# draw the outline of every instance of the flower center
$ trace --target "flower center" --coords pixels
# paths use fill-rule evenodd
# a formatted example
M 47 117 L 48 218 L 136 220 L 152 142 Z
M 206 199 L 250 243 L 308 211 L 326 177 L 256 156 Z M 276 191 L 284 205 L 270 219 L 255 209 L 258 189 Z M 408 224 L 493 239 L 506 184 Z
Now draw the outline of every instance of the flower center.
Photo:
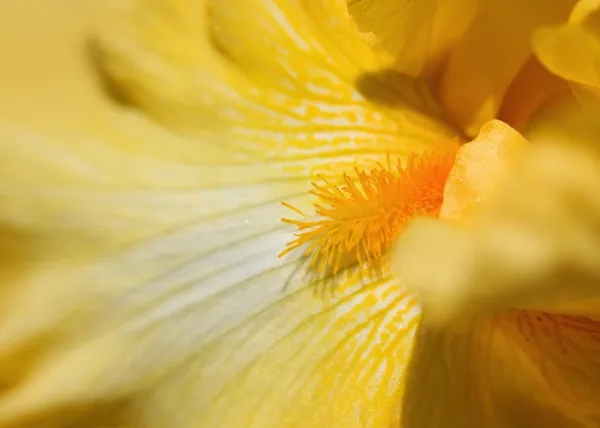
M 443 201 L 444 185 L 454 161 L 456 149 L 411 155 L 403 167 L 399 159 L 394 167 L 388 158 L 388 166 L 378 164 L 374 168 L 362 170 L 355 167 L 353 174 L 344 174 L 342 184 L 337 186 L 321 176 L 319 182 L 312 182 L 313 189 L 309 192 L 318 200 L 314 203 L 317 219 L 309 219 L 299 210 L 283 201 L 284 206 L 303 216 L 301 221 L 283 217 L 282 221 L 297 226 L 296 238 L 287 243 L 287 247 L 278 257 L 305 246 L 304 256 L 310 260 L 309 267 L 321 274 L 327 272 L 335 275 L 343 268 L 355 265 L 362 267 L 366 265 L 372 270 L 380 267 L 383 257 L 404 228 L 408 221 L 418 216 L 437 217 Z

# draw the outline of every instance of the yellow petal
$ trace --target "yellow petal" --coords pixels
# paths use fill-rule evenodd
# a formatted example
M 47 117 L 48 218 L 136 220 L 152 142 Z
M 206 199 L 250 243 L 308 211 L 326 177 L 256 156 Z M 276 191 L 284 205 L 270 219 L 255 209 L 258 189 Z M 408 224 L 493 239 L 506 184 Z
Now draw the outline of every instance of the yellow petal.
M 596 184 L 600 178 L 600 154 L 597 149 L 598 131 L 597 113 L 568 110 L 569 117 L 553 115 L 545 118 L 527 135 L 535 145 L 523 151 L 523 137 L 498 122 L 487 126 L 475 142 L 466 144 L 457 157 L 457 167 L 452 171 L 446 187 L 445 200 L 452 208 L 453 223 L 441 221 L 416 224 L 402 236 L 397 257 L 397 272 L 405 285 L 418 291 L 423 303 L 423 324 L 418 335 L 405 394 L 403 421 L 433 428 L 440 420 L 448 427 L 563 426 L 595 426 L 600 419 L 600 384 L 596 375 L 597 356 L 599 259 L 595 232 L 600 218 L 600 197 Z M 432 397 L 441 397 L 434 411 L 425 412 Z M 455 208 L 462 202 L 467 205 L 461 210 Z M 474 205 L 471 198 L 480 199 L 481 203 Z M 422 397 L 410 391 L 423 391 Z M 442 215 L 449 213 L 442 207 Z
M 446 184 L 440 216 L 444 221 L 416 220 L 401 237 L 396 256 L 396 269 L 403 283 L 417 291 L 426 310 L 426 319 L 435 324 L 442 324 L 466 312 L 471 312 L 476 309 L 477 299 L 485 298 L 486 304 L 495 303 L 492 296 L 492 288 L 479 286 L 481 278 L 475 275 L 475 251 L 471 229 L 465 230 L 465 226 L 486 228 L 486 224 L 481 224 L 480 214 L 487 209 L 499 187 L 508 177 L 514 164 L 528 147 L 528 143 L 519 133 L 500 121 L 492 121 L 484 126 L 476 139 L 460 148 Z
M 458 149 L 456 160 L 445 185 L 444 200 L 440 213 L 441 218 L 465 221 L 477 214 L 492 196 L 496 187 L 510 173 L 509 168 L 527 147 L 529 144 L 522 136 L 509 126 L 500 121 L 494 120 L 484 125 L 476 139 Z
M 347 0 L 348 10 L 359 33 L 375 51 L 381 54 L 395 68 L 414 76 L 422 72 L 425 67 L 439 61 L 442 54 L 450 47 L 457 42 L 467 29 L 476 13 L 479 0 L 438 0 L 426 3 L 407 0 Z
M 551 73 L 533 56 L 528 61 L 522 68 L 509 87 L 505 95 L 497 115 L 498 119 L 508 123 L 519 132 L 523 132 L 531 121 L 539 112 L 552 107 L 573 98 L 570 86 L 568 82 Z
M 448 117 L 468 134 L 474 136 L 482 125 L 496 116 L 508 87 L 531 56 L 530 38 L 533 30 L 540 25 L 558 23 L 567 19 L 569 13 L 575 2 L 571 0 L 546 1 L 542 0 L 482 0 L 472 26 L 468 30 L 461 41 L 450 53 L 440 78 L 438 90 L 441 103 Z
M 448 428 L 464 428 L 497 427 L 497 420 L 494 416 L 490 404 L 490 386 L 489 345 L 493 338 L 494 331 L 488 322 L 483 323 L 467 323 L 447 329 L 437 329 L 425 324 L 420 325 L 415 338 L 414 348 L 406 381 L 406 387 L 402 404 L 401 427 L 419 426 L 425 428 L 443 427 Z
M 575 84 L 581 85 L 580 90 L 589 91 L 597 97 L 600 95 L 600 2 L 593 0 L 580 0 L 573 12 L 568 24 L 540 29 L 536 31 L 532 40 L 534 51 L 541 62 L 553 73 Z
M 333 43 L 339 21 L 329 19 L 330 2 L 307 4 L 295 15 L 286 1 L 274 9 L 269 2 L 259 3 L 246 15 L 244 26 L 227 23 L 238 15 L 226 11 L 246 7 L 247 2 L 231 3 L 220 12 L 219 3 L 211 6 L 211 22 L 220 45 L 215 46 L 205 34 L 208 19 L 189 2 L 131 0 L 126 2 L 118 1 L 109 10 L 110 29 L 100 31 L 96 44 L 101 68 L 124 96 L 158 119 L 196 138 L 192 141 L 159 134 L 135 111 L 115 107 L 101 90 L 93 66 L 84 50 L 87 42 L 83 35 L 61 45 L 52 61 L 48 61 L 47 76 L 26 85 L 18 84 L 18 69 L 41 70 L 31 55 L 22 61 L 12 61 L 3 85 L 16 102 L 3 105 L 7 133 L 30 142 L 3 146 L 10 158 L 37 156 L 34 168 L 11 167 L 1 172 L 21 184 L 42 182 L 48 175 L 61 176 L 61 182 L 102 180 L 105 184 L 132 183 L 178 189 L 177 199 L 184 205 L 184 194 L 199 180 L 203 186 L 236 186 L 241 181 L 255 183 L 276 180 L 283 190 L 278 194 L 289 194 L 292 183 L 299 192 L 318 173 L 339 175 L 344 169 L 394 156 L 401 156 L 448 139 L 453 133 L 429 117 L 408 107 L 425 100 L 420 92 L 410 92 L 410 85 L 394 86 L 394 77 L 363 75 L 362 56 Z M 194 208 L 195 215 L 238 207 L 242 198 L 221 198 L 218 190 L 210 190 L 207 203 Z M 81 157 L 95 163 L 92 170 L 78 169 L 74 175 L 47 155 L 53 143 L 70 156 L 73 168 Z M 7 215 L 24 223 L 42 211 L 25 206 L 15 184 L 10 192 L 14 200 Z M 248 49 L 263 49 L 261 31 L 276 31 L 277 37 L 268 38 L 278 50 L 278 55 L 248 55 Z M 42 150 L 35 148 L 35 135 L 26 136 L 19 127 L 31 127 L 56 138 Z M 23 52 L 32 52 L 36 44 L 20 27 L 10 25 L 11 33 L 4 40 L 23 39 Z M 110 147 L 78 143 L 85 133 L 99 133 Z M 127 168 L 114 167 L 143 150 L 144 161 L 127 162 Z M 135 134 L 125 142 L 112 143 L 121 129 Z M 216 30 L 223 27 L 238 29 L 235 39 Z M 37 206 L 49 204 L 47 196 L 29 201 Z M 89 18 L 80 21 L 80 32 L 89 31 Z M 31 115 L 31 104 L 45 109 L 43 114 Z M 299 45 L 294 33 L 302 30 L 305 43 Z M 255 64 L 234 65 L 258 57 L 263 59 Z M 259 195 L 246 193 L 243 201 L 255 200 Z M 246 49 L 238 49 L 239 40 L 247 41 Z M 325 20 L 329 25 L 312 25 L 318 19 Z M 68 51 L 73 55 L 59 63 Z M 163 210 L 158 203 L 153 210 Z
M 437 122 L 408 107 L 413 102 L 392 90 L 392 98 L 369 99 L 391 91 L 387 80 L 366 78 L 362 92 L 354 85 L 362 73 L 351 50 L 335 50 L 335 21 L 325 20 L 328 2 L 311 3 L 301 14 L 291 14 L 291 3 L 253 2 L 242 25 L 232 25 L 238 15 L 212 4 L 214 23 L 225 23 L 235 37 L 215 31 L 221 47 L 209 46 L 190 2 L 119 2 L 125 11 L 114 20 L 114 38 L 102 32 L 100 62 L 127 101 L 187 137 L 175 136 L 132 107 L 116 104 L 103 89 L 86 54 L 86 40 L 97 3 L 28 1 L 0 5 L 1 41 L 20 40 L 20 50 L 1 49 L 0 83 L 6 97 L 0 108 L 0 216 L 4 273 L 0 317 L 0 426 L 128 426 L 155 428 L 323 426 L 366 427 L 397 425 L 404 375 L 418 313 L 413 297 L 389 278 L 362 283 L 357 275 L 348 278 L 334 298 L 315 296 L 298 258 L 276 258 L 294 232 L 280 224 L 282 200 L 309 206 L 308 183 L 318 171 L 337 176 L 349 166 L 420 150 L 452 135 Z M 273 66 L 285 53 L 299 69 L 297 79 L 283 79 L 297 68 Z M 270 40 L 277 48 L 271 56 L 251 42 Z M 329 77 L 311 86 L 312 66 Z M 246 2 L 224 2 L 234 11 L 246 11 Z M 298 44 L 294 31 L 304 31 L 309 45 Z M 269 40 L 262 37 L 275 27 L 281 31 Z M 253 51 L 237 50 L 234 41 Z M 260 56 L 265 63 L 249 63 Z
M 498 136 L 500 145 L 511 146 L 518 152 L 525 144 L 514 144 L 523 137 L 483 131 L 477 140 L 464 146 L 464 152 L 474 157 L 460 156 L 448 180 L 441 215 L 452 218 L 469 219 L 470 228 L 438 222 L 434 224 L 416 224 L 402 236 L 399 256 L 403 278 L 423 290 L 425 303 L 431 298 L 429 317 L 448 321 L 469 308 L 521 307 L 589 315 L 594 315 L 597 309 L 596 299 L 597 291 L 592 279 L 597 260 L 593 234 L 598 198 L 595 183 L 600 171 L 600 161 L 594 146 L 598 133 L 597 112 L 571 111 L 576 120 L 562 121 L 553 114 L 542 121 L 548 125 L 531 129 L 530 137 L 537 143 L 524 153 L 511 160 L 495 148 Z M 501 180 L 495 178 L 500 166 L 508 162 L 515 171 L 509 176 L 505 171 Z M 423 268 L 438 263 L 445 268 L 432 270 Z M 435 248 L 425 243 L 436 239 L 440 242 Z M 478 178 L 475 171 L 487 179 Z
M 160 121 L 174 127 L 177 131 L 204 137 L 203 132 L 212 131 L 243 141 L 227 149 L 263 155 L 278 150 L 292 150 L 306 156 L 324 156 L 323 147 L 338 152 L 348 149 L 359 151 L 387 150 L 398 131 L 406 138 L 412 133 L 408 129 L 413 123 L 436 134 L 449 132 L 418 112 L 434 116 L 436 107 L 423 84 L 397 73 L 372 72 L 376 59 L 351 29 L 343 3 L 332 1 L 301 2 L 253 0 L 190 2 L 131 0 L 124 2 L 118 0 L 96 34 L 100 62 L 111 81 L 125 97 Z M 406 140 L 403 144 L 407 149 L 414 144 Z M 253 129 L 253 133 L 241 131 L 245 128 Z
M 541 426 L 551 428 L 596 426 L 600 417 L 598 398 L 600 391 L 597 369 L 598 342 L 596 338 L 600 331 L 597 321 L 581 317 L 571 317 L 532 311 L 508 311 L 492 318 L 468 318 L 457 324 L 452 322 L 441 329 L 424 324 L 419 327 L 409 368 L 402 406 L 402 426 L 462 428 L 493 427 L 491 428 Z

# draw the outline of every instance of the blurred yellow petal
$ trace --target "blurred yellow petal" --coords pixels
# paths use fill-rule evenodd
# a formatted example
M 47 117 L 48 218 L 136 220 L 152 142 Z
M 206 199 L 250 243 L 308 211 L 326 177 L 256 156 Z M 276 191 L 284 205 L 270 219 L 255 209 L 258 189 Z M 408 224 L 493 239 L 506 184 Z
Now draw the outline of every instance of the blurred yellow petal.
M 600 96 L 600 3 L 596 0 L 580 0 L 571 15 L 569 23 L 559 26 L 543 28 L 535 32 L 532 42 L 535 53 L 541 62 L 553 73 L 575 84 L 581 85 L 579 89 Z
M 568 110 L 568 116 L 561 115 L 553 114 L 542 119 L 527 135 L 534 144 L 529 149 L 522 136 L 498 122 L 486 125 L 477 139 L 462 148 L 447 184 L 442 215 L 452 214 L 452 221 L 415 222 L 401 238 L 396 261 L 397 272 L 403 283 L 417 292 L 423 303 L 422 325 L 418 334 L 405 393 L 404 421 L 434 427 L 439 420 L 449 427 L 510 426 L 595 426 L 600 420 L 600 384 L 597 375 L 598 296 L 599 268 L 597 233 L 600 202 L 597 186 L 600 178 L 600 156 L 597 150 L 598 130 L 597 113 Z M 428 419 L 423 411 L 428 401 L 412 392 L 417 390 L 439 395 L 438 415 Z M 461 200 L 468 204 L 458 211 Z M 472 204 L 472 198 L 481 201 L 477 206 Z
M 596 315 L 598 311 L 595 274 L 598 264 L 594 229 L 599 216 L 596 211 L 600 203 L 596 185 L 600 172 L 600 160 L 595 145 L 600 134 L 597 122 L 597 111 L 569 110 L 570 117 L 561 115 L 548 114 L 527 134 L 535 144 L 523 154 L 508 161 L 513 171 L 481 194 L 482 179 L 471 181 L 472 170 L 482 171 L 489 177 L 493 177 L 497 169 L 484 157 L 491 155 L 497 164 L 502 162 L 501 154 L 496 151 L 493 138 L 484 139 L 484 152 L 475 151 L 477 140 L 463 147 L 475 157 L 462 159 L 471 164 L 467 168 L 461 165 L 460 155 L 448 181 L 441 215 L 473 213 L 471 200 L 487 201 L 469 222 L 474 225 L 467 229 L 442 223 L 416 225 L 404 235 L 401 254 L 403 277 L 424 287 L 425 301 L 431 296 L 432 310 L 427 315 L 436 318 L 438 310 L 441 320 L 451 319 L 468 308 L 475 309 L 481 306 L 506 307 L 512 306 L 583 315 Z M 452 259 L 440 261 L 448 270 L 439 269 L 428 273 L 429 279 L 423 278 L 424 266 L 433 263 L 432 257 L 441 259 L 453 246 Z M 449 244 L 428 249 L 423 236 L 434 240 L 438 233 Z M 513 144 L 508 136 L 503 137 L 501 145 Z
M 422 72 L 424 68 L 439 61 L 445 50 L 454 45 L 466 31 L 477 11 L 479 0 L 438 0 L 431 2 L 418 2 L 407 0 L 347 0 L 348 10 L 361 37 L 394 68 L 414 76 Z
M 426 324 L 419 326 L 405 387 L 402 416 L 403 426 L 466 428 L 490 427 L 494 428 L 543 426 L 549 428 L 580 427 L 595 427 L 600 420 L 598 361 L 597 357 L 599 350 L 597 336 L 600 332 L 599 322 L 587 318 L 563 316 L 541 312 L 513 310 L 490 318 L 467 318 L 459 323 L 451 323 L 440 329 Z
M 531 56 L 530 38 L 533 30 L 540 25 L 559 23 L 565 20 L 576 1 L 572 0 L 547 1 L 543 0 L 481 0 L 477 13 L 471 26 L 457 45 L 450 51 L 447 62 L 442 70 L 438 87 L 439 98 L 447 117 L 463 129 L 468 135 L 475 136 L 483 124 L 496 117 L 508 87 Z
M 439 217 L 461 221 L 466 221 L 475 215 L 491 196 L 498 185 L 509 173 L 509 168 L 528 145 L 527 141 L 511 127 L 500 121 L 494 120 L 484 125 L 476 139 L 461 147 L 458 151 L 454 165 L 447 180 L 444 195 L 444 200 Z
M 398 424 L 404 374 L 418 315 L 417 302 L 386 273 L 378 281 L 363 281 L 358 274 L 343 279 L 335 298 L 315 296 L 298 257 L 276 258 L 294 231 L 279 222 L 286 213 L 281 200 L 309 208 L 308 185 L 318 172 L 337 177 L 349 167 L 419 151 L 454 137 L 452 132 L 422 112 L 429 111 L 428 95 L 406 78 L 389 86 L 398 76 L 367 73 L 366 58 L 339 42 L 346 34 L 328 12 L 331 2 L 211 2 L 211 32 L 219 46 L 209 43 L 203 3 L 158 1 L 118 1 L 111 30 L 101 25 L 90 56 L 87 37 L 98 6 L 104 3 L 30 0 L 0 6 L 2 43 L 20 39 L 20 49 L 1 49 L 0 84 L 6 100 L 0 106 L 0 156 L 8 160 L 0 171 L 0 216 L 3 250 L 10 253 L 1 290 L 3 307 L 0 323 L 0 426 L 241 427 L 321 426 L 376 427 Z M 124 104 L 107 97 L 105 84 Z M 104 82 L 97 78 L 95 66 L 105 71 Z M 181 134 L 175 135 L 136 110 Z

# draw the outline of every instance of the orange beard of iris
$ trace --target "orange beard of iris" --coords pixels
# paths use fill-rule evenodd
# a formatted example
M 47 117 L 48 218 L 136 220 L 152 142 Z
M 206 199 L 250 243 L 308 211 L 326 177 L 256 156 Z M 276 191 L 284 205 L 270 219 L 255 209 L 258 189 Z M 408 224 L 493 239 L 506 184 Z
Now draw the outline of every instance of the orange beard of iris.
M 278 257 L 305 246 L 304 254 L 310 261 L 310 269 L 322 274 L 326 272 L 335 275 L 343 268 L 355 265 L 361 266 L 380 266 L 383 257 L 410 220 L 416 217 L 437 217 L 443 201 L 444 186 L 454 161 L 456 149 L 441 152 L 428 152 L 412 155 L 403 167 L 398 159 L 396 166 L 378 164 L 375 168 L 364 170 L 355 169 L 353 174 L 343 174 L 343 184 L 335 185 L 320 176 L 321 183 L 313 182 L 313 189 L 309 192 L 318 199 L 315 205 L 317 220 L 283 218 L 282 222 L 297 226 L 296 238 L 288 243 L 286 248 Z M 301 211 L 284 202 L 284 206 L 304 216 Z

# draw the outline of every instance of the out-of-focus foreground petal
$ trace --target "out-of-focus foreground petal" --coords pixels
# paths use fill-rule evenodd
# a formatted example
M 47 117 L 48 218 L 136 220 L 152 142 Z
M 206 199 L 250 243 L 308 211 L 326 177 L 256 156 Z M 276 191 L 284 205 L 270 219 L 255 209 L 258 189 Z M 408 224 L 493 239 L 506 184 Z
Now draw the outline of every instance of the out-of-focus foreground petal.
M 475 143 L 483 144 L 480 152 L 470 143 L 463 147 L 473 158 L 458 155 L 456 165 L 447 183 L 442 215 L 459 212 L 452 204 L 478 196 L 481 203 L 472 211 L 473 206 L 462 207 L 468 218 L 434 222 L 417 222 L 401 237 L 397 258 L 397 273 L 408 287 L 418 292 L 423 302 L 423 331 L 417 337 L 406 397 L 415 397 L 416 404 L 405 407 L 404 420 L 424 426 L 435 426 L 417 410 L 432 399 L 422 400 L 410 391 L 426 390 L 449 398 L 440 413 L 446 426 L 543 426 L 547 427 L 594 426 L 600 421 L 599 384 L 597 373 L 599 295 L 600 265 L 597 232 L 600 220 L 600 156 L 597 145 L 600 134 L 596 112 L 569 109 L 543 118 L 527 135 L 533 146 L 513 142 L 524 139 L 504 125 L 506 131 L 481 135 Z M 489 189 L 477 176 L 480 164 L 487 165 L 493 176 L 500 165 L 504 171 Z M 496 148 L 495 137 L 500 137 L 500 145 L 517 149 L 513 158 L 506 163 Z M 430 355 L 428 366 L 419 355 Z M 455 373 L 463 371 L 467 374 L 456 379 Z M 506 165 L 511 165 L 510 175 L 506 173 Z
M 484 127 L 476 139 L 460 148 L 446 184 L 443 203 L 440 213 L 441 221 L 418 220 L 409 226 L 401 237 L 396 256 L 398 274 L 409 287 L 415 287 L 422 299 L 428 322 L 442 325 L 472 307 L 472 297 L 479 292 L 492 294 L 488 287 L 479 287 L 478 278 L 471 277 L 475 254 L 470 254 L 472 243 L 471 230 L 477 223 L 482 210 L 497 191 L 499 186 L 509 173 L 509 169 L 528 147 L 528 143 L 522 136 L 507 125 L 499 121 L 492 121 Z M 432 262 L 437 267 L 434 273 Z
M 303 209 L 309 207 L 308 186 L 315 173 L 337 174 L 360 159 L 364 164 L 421 149 L 451 136 L 446 129 L 411 108 L 427 98 L 408 81 L 400 95 L 384 76 L 367 74 L 360 63 L 364 58 L 344 42 L 347 33 L 328 2 L 217 1 L 209 3 L 211 33 L 217 45 L 208 43 L 205 3 L 168 1 L 117 1 L 111 27 L 101 26 L 99 39 L 89 45 L 89 24 L 104 3 L 29 0 L 1 4 L 1 79 L 4 101 L 0 106 L 0 217 L 4 270 L 0 317 L 0 427 L 62 427 L 66 426 L 181 427 L 381 426 L 397 424 L 403 376 L 417 315 L 414 299 L 386 277 L 365 284 L 352 275 L 333 298 L 315 298 L 298 258 L 277 259 L 277 254 L 294 236 L 280 221 L 283 199 Z M 89 58 L 88 46 L 107 74 L 105 83 L 128 105 L 119 105 L 106 96 Z M 156 125 L 132 105 L 187 137 L 177 136 Z
M 541 62 L 553 73 L 579 86 L 579 90 L 584 94 L 589 92 L 600 98 L 600 3 L 596 0 L 579 0 L 567 24 L 540 29 L 535 32 L 532 40 L 534 51 Z
M 414 76 L 424 71 L 426 67 L 440 62 L 442 54 L 458 40 L 468 28 L 477 11 L 479 0 L 436 0 L 432 2 L 418 2 L 407 0 L 347 0 L 348 10 L 356 26 L 358 32 L 376 52 L 382 54 L 389 64 L 395 68 Z
M 360 35 L 373 47 L 376 53 L 387 55 L 389 63 L 395 68 L 414 76 L 421 75 L 432 80 L 446 117 L 471 136 L 476 135 L 482 125 L 496 116 L 501 106 L 508 88 L 529 61 L 532 53 L 530 38 L 533 30 L 542 25 L 557 24 L 566 20 L 576 0 L 561 0 L 549 2 L 542 0 L 472 0 L 423 2 L 384 0 L 348 0 L 348 9 Z M 546 96 L 536 94 L 537 86 L 533 85 L 533 97 Z M 527 85 L 528 92 L 532 85 Z
M 396 272 L 405 284 L 417 291 L 425 318 L 418 329 L 408 374 L 402 413 L 402 426 L 440 427 L 457 428 L 496 427 L 499 420 L 494 415 L 490 400 L 490 346 L 496 333 L 493 324 L 487 320 L 474 322 L 471 311 L 466 313 L 456 322 L 457 313 L 448 311 L 465 310 L 462 304 L 458 310 L 453 301 L 461 299 L 461 291 L 454 288 L 456 283 L 465 280 L 462 276 L 470 266 L 470 260 L 455 255 L 456 248 L 462 249 L 467 240 L 461 236 L 460 224 L 470 224 L 507 173 L 510 165 L 528 144 L 521 135 L 502 122 L 494 121 L 485 125 L 476 139 L 460 148 L 446 185 L 440 217 L 445 222 L 442 227 L 423 221 L 409 226 L 403 235 L 396 256 Z M 431 272 L 424 281 L 423 271 Z M 418 243 L 414 241 L 415 235 L 419 239 Z
M 468 222 L 471 226 L 445 224 L 441 222 L 415 224 L 401 239 L 402 276 L 422 288 L 425 295 L 435 300 L 429 315 L 434 318 L 439 309 L 442 320 L 452 319 L 458 314 L 482 306 L 531 308 L 567 313 L 595 315 L 599 307 L 578 306 L 588 297 L 595 297 L 598 291 L 595 283 L 598 264 L 594 229 L 600 216 L 600 196 L 596 185 L 600 172 L 600 158 L 595 146 L 600 138 L 600 128 L 596 120 L 597 112 L 572 107 L 566 114 L 562 108 L 559 114 L 549 114 L 531 127 L 528 137 L 534 144 L 521 155 L 522 160 L 511 161 L 511 172 L 501 182 L 480 194 L 481 180 L 472 180 L 472 171 L 487 163 L 483 156 L 499 157 L 489 139 L 482 153 L 476 153 L 471 142 L 462 148 L 475 153 L 472 159 L 461 158 L 468 163 L 466 168 L 461 167 L 461 159 L 456 164 L 447 183 L 442 216 L 461 211 L 473 212 L 471 199 L 476 195 L 479 202 L 478 212 Z M 421 233 L 432 239 L 438 234 L 449 247 L 426 248 Z M 427 273 L 431 278 L 423 278 L 424 268 L 433 256 L 447 268 Z M 409 262 L 409 257 L 419 261 L 419 251 L 424 258 L 420 266 Z M 449 261 L 446 257 L 451 251 L 455 260 Z M 484 176 L 493 176 L 493 170 L 484 172 Z M 450 251 L 454 245 L 461 250 Z M 506 136 L 501 144 L 508 144 Z

